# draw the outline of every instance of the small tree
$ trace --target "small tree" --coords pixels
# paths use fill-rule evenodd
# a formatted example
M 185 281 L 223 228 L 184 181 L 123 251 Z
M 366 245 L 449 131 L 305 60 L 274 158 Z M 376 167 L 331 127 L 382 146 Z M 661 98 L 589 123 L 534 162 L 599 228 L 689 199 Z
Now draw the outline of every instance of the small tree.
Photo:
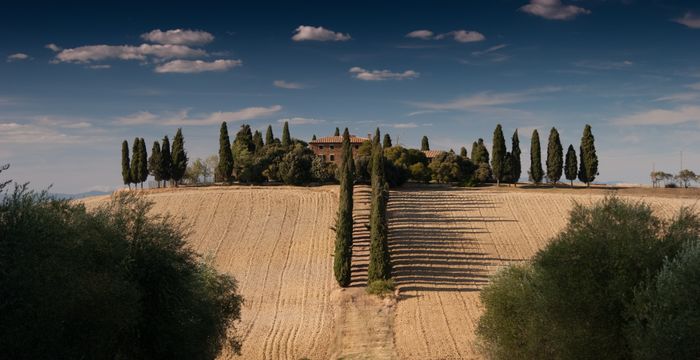
M 232 180 L 233 162 L 233 158 L 231 150 L 231 145 L 226 122 L 222 122 L 220 130 L 219 147 L 219 162 L 216 169 L 215 177 L 215 181 L 225 182 L 230 183 Z M 268 135 L 271 135 L 271 131 L 268 127 Z
M 134 140 L 132 144 L 131 162 L 130 169 L 130 178 L 132 183 L 137 187 L 137 185 L 140 181 L 140 174 L 141 162 L 140 155 L 141 157 L 140 144 L 140 140 L 137 136 Z
M 266 131 L 265 140 L 265 145 L 270 145 L 274 144 L 275 141 L 273 133 L 272 126 L 270 125 L 269 124 Z
M 160 162 L 160 171 L 161 177 L 164 183 L 164 187 L 166 187 L 168 182 L 171 178 L 172 163 L 172 159 L 169 139 L 167 135 L 162 139 Z
M 560 140 L 559 133 L 553 126 L 550 132 L 548 143 L 547 158 L 546 164 L 547 168 L 547 177 L 550 183 L 556 184 L 561 177 L 563 164 L 563 149 Z
M 581 140 L 580 153 L 580 161 L 579 165 L 580 167 L 578 176 L 580 181 L 584 182 L 589 187 L 591 182 L 593 182 L 598 174 L 598 161 L 594 141 L 594 136 L 592 135 L 591 126 L 587 124 L 584 129 L 583 135 Z
M 130 163 L 128 143 L 126 139 L 122 142 L 121 159 L 122 177 L 124 185 L 128 185 L 129 189 L 131 184 L 131 174 Z
M 518 130 L 516 129 L 512 137 L 512 145 L 511 154 L 512 158 L 511 165 L 511 180 L 517 187 L 517 183 L 520 179 L 522 170 L 521 165 L 521 151 L 519 145 L 519 141 Z
M 383 148 L 386 149 L 392 147 L 392 141 L 390 136 L 387 132 L 384 136 L 383 141 Z
M 291 145 L 291 138 L 289 129 L 289 125 L 287 121 L 285 121 L 283 127 L 283 131 L 281 143 L 283 147 L 287 147 Z
M 421 142 L 421 151 L 429 151 L 430 149 L 429 141 L 427 136 L 423 136 Z
M 570 180 L 570 186 L 573 187 L 573 180 L 575 180 L 577 176 L 578 165 L 577 162 L 577 157 L 573 145 L 569 145 L 566 156 L 565 169 L 565 173 L 566 179 Z
M 500 186 L 500 181 L 503 180 L 505 172 L 503 171 L 506 152 L 506 147 L 501 125 L 497 124 L 496 128 L 493 135 L 493 146 L 491 163 L 493 175 L 497 183 L 497 186 Z
M 531 155 L 530 180 L 537 184 L 541 183 L 543 176 L 543 171 L 541 161 L 541 155 L 539 135 L 537 130 L 535 129 L 532 134 L 531 143 Z
M 353 208 L 353 185 L 354 181 L 352 152 L 349 132 L 346 127 L 343 136 L 343 141 L 341 159 L 339 170 L 340 191 L 339 198 L 339 206 L 336 224 L 336 236 L 334 262 L 334 274 L 336 279 L 340 286 L 345 287 L 350 284 L 351 276 L 351 269 L 352 247 L 353 239 L 352 234 L 353 220 L 352 216 Z
M 694 181 L 698 181 L 698 176 L 692 171 L 688 169 L 683 169 L 685 170 L 681 170 L 676 176 L 676 179 L 682 184 L 684 188 L 688 188 L 690 185 L 690 183 Z

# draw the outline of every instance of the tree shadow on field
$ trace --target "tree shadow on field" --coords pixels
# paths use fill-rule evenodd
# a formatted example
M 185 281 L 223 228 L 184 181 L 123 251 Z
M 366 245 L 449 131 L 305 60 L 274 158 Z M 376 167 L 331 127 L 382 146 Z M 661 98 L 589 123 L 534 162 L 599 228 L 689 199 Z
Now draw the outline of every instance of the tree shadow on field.
M 479 226 L 486 222 L 517 222 L 513 220 L 482 217 L 477 209 L 494 207 L 498 204 L 491 201 L 473 198 L 463 192 L 461 197 L 443 189 L 428 191 L 411 189 L 391 192 L 388 208 L 389 230 L 389 244 L 393 278 L 403 294 L 409 291 L 428 292 L 453 292 L 478 291 L 487 283 L 493 267 L 501 265 L 505 262 L 520 261 L 520 259 L 501 259 L 484 252 L 477 242 L 476 235 L 488 233 L 487 229 Z M 419 295 L 402 294 L 402 297 Z

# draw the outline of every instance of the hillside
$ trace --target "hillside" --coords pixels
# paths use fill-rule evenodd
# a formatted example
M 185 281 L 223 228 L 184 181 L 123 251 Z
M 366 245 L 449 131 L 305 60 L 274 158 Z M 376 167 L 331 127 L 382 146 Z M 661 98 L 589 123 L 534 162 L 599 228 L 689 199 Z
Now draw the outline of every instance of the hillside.
M 390 252 L 400 293 L 398 301 L 382 301 L 364 294 L 369 239 L 365 226 L 368 215 L 368 187 L 356 187 L 355 238 L 352 287 L 340 290 L 332 277 L 333 225 L 337 204 L 337 186 L 325 186 L 316 188 L 272 187 L 217 187 L 194 189 L 155 190 L 147 193 L 157 212 L 169 211 L 177 216 L 184 216 L 191 225 L 189 240 L 195 250 L 211 259 L 218 269 L 234 275 L 246 300 L 239 329 L 244 333 L 243 359 L 316 359 L 339 358 L 461 359 L 478 358 L 473 342 L 475 324 L 481 311 L 477 291 L 488 282 L 488 277 L 504 265 L 527 260 L 566 224 L 568 212 L 574 202 L 589 203 L 601 198 L 606 192 L 598 190 L 585 190 L 486 188 L 467 189 L 443 187 L 407 188 L 391 192 L 389 211 Z M 663 216 L 671 216 L 680 206 L 696 204 L 696 198 L 655 197 L 649 193 L 623 192 L 622 196 L 648 201 Z M 104 202 L 106 197 L 84 199 L 88 207 Z

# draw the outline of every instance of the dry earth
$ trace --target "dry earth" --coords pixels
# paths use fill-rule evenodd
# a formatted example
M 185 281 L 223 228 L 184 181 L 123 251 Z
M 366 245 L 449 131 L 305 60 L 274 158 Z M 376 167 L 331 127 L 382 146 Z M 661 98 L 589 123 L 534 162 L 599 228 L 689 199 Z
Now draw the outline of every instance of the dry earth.
M 389 207 L 390 246 L 395 278 L 400 290 L 398 299 L 380 299 L 364 294 L 369 244 L 368 230 L 369 188 L 356 186 L 352 287 L 340 290 L 332 277 L 333 227 L 337 205 L 337 186 L 313 188 L 275 187 L 216 187 L 145 192 L 154 203 L 154 211 L 182 216 L 191 224 L 188 241 L 195 250 L 211 259 L 218 269 L 234 275 L 246 300 L 239 329 L 244 338 L 243 359 L 464 359 L 479 358 L 473 343 L 475 325 L 481 312 L 478 291 L 498 268 L 511 263 L 527 260 L 566 224 L 568 212 L 575 201 L 589 203 L 601 198 L 610 191 L 592 190 L 487 188 L 465 189 L 444 187 L 408 188 L 392 192 Z M 697 195 L 679 198 L 663 193 L 620 191 L 621 196 L 641 198 L 654 205 L 660 215 L 670 217 L 680 206 L 696 204 Z M 83 200 L 90 207 L 106 201 L 106 196 Z M 235 358 L 226 353 L 222 358 Z

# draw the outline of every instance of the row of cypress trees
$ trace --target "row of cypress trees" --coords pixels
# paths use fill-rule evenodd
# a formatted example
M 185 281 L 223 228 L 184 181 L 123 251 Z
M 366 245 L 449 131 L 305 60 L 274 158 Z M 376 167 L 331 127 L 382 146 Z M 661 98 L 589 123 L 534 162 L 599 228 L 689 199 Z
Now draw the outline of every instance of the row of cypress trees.
M 558 130 L 553 127 L 550 131 L 548 142 L 546 164 L 546 174 L 542 166 L 541 148 L 538 130 L 533 130 L 531 139 L 529 180 L 535 183 L 541 183 L 545 176 L 550 183 L 556 184 L 561 178 L 563 173 L 573 187 L 573 181 L 577 178 L 588 186 L 593 182 L 598 173 L 598 162 L 594 140 L 590 125 L 586 125 L 581 139 L 580 150 L 580 161 L 577 162 L 577 157 L 573 145 L 569 145 L 565 158 Z M 493 176 L 499 186 L 501 181 L 517 183 L 521 173 L 520 153 L 518 133 L 517 128 L 512 138 L 512 151 L 507 153 L 501 125 L 497 124 L 493 137 L 493 147 L 491 155 L 491 165 Z M 475 142 L 472 151 L 472 160 L 478 163 L 484 161 L 488 162 L 488 153 L 483 146 L 483 142 L 479 138 L 479 145 Z
M 149 175 L 153 176 L 160 188 L 162 182 L 164 187 L 168 180 L 177 185 L 181 181 L 185 174 L 187 167 L 188 158 L 184 146 L 184 139 L 181 129 L 178 129 L 171 148 L 169 139 L 167 135 L 162 139 L 162 145 L 158 141 L 154 141 L 149 159 L 144 139 L 136 137 L 134 141 L 130 160 L 128 143 L 125 139 L 122 144 L 122 177 L 124 184 L 129 186 L 140 183 L 142 188 Z
M 383 149 L 380 140 L 380 132 L 377 127 L 373 140 L 372 147 L 371 176 L 372 198 L 370 217 L 370 256 L 368 268 L 368 285 L 376 281 L 385 281 L 391 279 L 391 268 L 388 244 L 388 226 L 386 213 L 389 196 L 388 185 L 385 179 L 385 161 Z

